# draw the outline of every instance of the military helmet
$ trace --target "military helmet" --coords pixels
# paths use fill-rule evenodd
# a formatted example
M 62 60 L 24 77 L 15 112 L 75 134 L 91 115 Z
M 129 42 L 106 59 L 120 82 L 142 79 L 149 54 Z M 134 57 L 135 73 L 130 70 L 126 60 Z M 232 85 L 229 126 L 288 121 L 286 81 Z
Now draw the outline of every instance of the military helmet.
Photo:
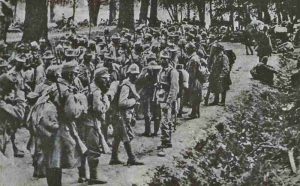
M 165 59 L 170 59 L 170 57 L 168 53 L 169 52 L 164 51 L 166 52 L 163 52 L 160 56 L 160 58 Z
M 46 60 L 50 60 L 54 58 L 55 58 L 55 57 L 50 50 L 49 50 L 45 51 L 45 52 L 42 58 L 42 59 Z
M 78 71 L 78 63 L 74 61 L 70 62 L 69 62 L 63 65 L 62 69 L 62 73 L 68 72 L 72 72 L 77 73 Z
M 102 67 L 98 68 L 95 72 L 95 79 L 101 78 L 104 77 L 109 78 L 110 76 L 109 71 L 108 73 L 108 68 L 104 67 Z
M 140 72 L 139 68 L 137 64 L 131 64 L 128 69 L 127 72 L 127 73 L 134 74 L 139 74 Z

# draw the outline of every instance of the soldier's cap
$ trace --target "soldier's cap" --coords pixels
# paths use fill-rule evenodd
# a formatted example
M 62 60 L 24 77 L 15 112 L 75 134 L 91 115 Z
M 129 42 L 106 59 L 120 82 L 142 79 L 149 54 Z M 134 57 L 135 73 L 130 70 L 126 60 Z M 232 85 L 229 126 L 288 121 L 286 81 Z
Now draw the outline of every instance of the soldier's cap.
M 113 34 L 111 38 L 112 41 L 115 41 L 120 40 L 120 36 L 117 34 Z
M 42 37 L 39 41 L 39 43 L 45 43 L 47 41 L 43 38 Z
M 106 43 L 102 41 L 97 44 L 98 46 L 102 46 L 106 45 Z
M 204 30 L 201 34 L 201 36 L 205 36 L 203 37 L 207 36 L 207 34 Z
M 127 39 L 130 40 L 132 37 L 133 36 L 129 33 L 127 33 L 123 36 Z
M 48 50 L 46 51 L 45 52 L 42 58 L 46 60 L 50 59 L 49 60 L 56 58 L 55 57 L 52 53 L 52 51 Z
M 151 61 L 148 65 L 147 69 L 148 67 L 148 69 L 159 70 L 161 69 L 161 66 L 156 63 L 155 61 Z
M 208 39 L 216 39 L 216 36 L 212 34 L 211 33 L 208 37 Z
M 60 75 L 61 71 L 62 70 L 61 65 L 52 65 L 48 67 L 46 71 L 46 76 L 48 77 L 52 76 L 53 77 L 58 77 L 56 76 Z
M 34 41 L 30 43 L 31 49 L 34 50 L 39 50 L 40 48 L 39 44 L 35 41 Z
M 173 45 L 170 45 L 168 50 L 170 51 L 168 52 L 177 52 L 177 50 L 175 46 L 175 44 L 171 44 Z
M 187 34 L 188 37 L 195 38 L 195 35 L 193 33 L 189 32 Z
M 62 68 L 62 73 L 69 72 L 79 73 L 78 72 L 78 63 L 74 61 L 70 61 L 72 62 L 69 62 L 63 65 Z
M 134 43 L 134 46 L 137 47 L 142 47 L 142 43 L 139 41 L 138 41 Z
M 16 62 L 25 63 L 26 63 L 27 59 L 26 55 L 24 54 L 20 54 L 16 56 L 15 59 Z
M 140 72 L 139 68 L 137 64 L 131 64 L 128 69 L 127 72 L 127 73 L 134 74 L 139 74 Z
M 0 68 L 3 67 L 7 67 L 8 65 L 8 64 L 4 59 L 0 57 Z
M 128 39 L 123 38 L 120 40 L 120 44 L 127 44 L 129 42 Z
M 156 60 L 157 57 L 156 56 L 154 53 L 152 53 L 147 56 L 147 60 L 152 60 L 150 59 Z
M 3 49 L 7 47 L 7 44 L 3 41 L 5 40 L 0 40 L 0 49 Z
M 68 57 L 77 57 L 77 55 L 75 51 L 73 49 L 69 48 L 65 50 L 65 56 Z
M 185 48 L 188 50 L 195 50 L 195 45 L 193 43 L 189 42 L 190 43 L 186 44 Z
M 6 73 L 5 73 L 1 75 L 0 76 L 0 81 L 1 87 L 7 87 L 5 88 L 12 87 L 17 83 L 17 82 L 16 78 L 13 76 Z
M 98 68 L 95 72 L 95 79 L 103 77 L 108 78 L 110 77 L 110 75 L 108 71 L 108 68 L 104 67 L 102 67 Z
M 32 100 L 38 98 L 40 95 L 38 93 L 34 92 L 29 92 L 26 97 L 27 99 Z
M 186 44 L 186 40 L 183 38 L 179 40 L 178 43 L 179 46 L 185 46 Z
M 224 51 L 224 46 L 219 43 L 216 43 L 214 46 L 216 49 Z
M 145 35 L 145 39 L 151 39 L 152 37 L 153 36 L 149 33 L 146 33 Z
M 170 57 L 168 53 L 167 52 L 163 52 L 160 56 L 160 58 L 165 59 L 170 59 Z

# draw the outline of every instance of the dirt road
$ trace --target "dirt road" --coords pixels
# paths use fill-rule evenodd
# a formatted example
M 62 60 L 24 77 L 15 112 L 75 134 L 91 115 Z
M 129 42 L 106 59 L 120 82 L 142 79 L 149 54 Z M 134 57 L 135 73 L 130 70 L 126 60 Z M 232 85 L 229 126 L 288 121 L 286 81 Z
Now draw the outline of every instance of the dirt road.
M 180 120 L 180 124 L 173 136 L 173 148 L 167 150 L 167 156 L 162 158 L 157 156 L 157 152 L 156 148 L 160 143 L 159 137 L 151 138 L 142 137 L 139 135 L 143 132 L 144 126 L 142 121 L 138 122 L 135 128 L 137 136 L 132 142 L 132 146 L 137 157 L 145 163 L 145 166 L 134 166 L 130 167 L 124 166 L 112 166 L 108 165 L 110 154 L 103 155 L 100 159 L 101 162 L 99 166 L 100 176 L 105 178 L 109 181 L 107 185 L 146 185 L 150 180 L 153 175 L 153 170 L 156 166 L 163 165 L 170 165 L 174 163 L 173 159 L 180 155 L 183 150 L 194 146 L 196 142 L 201 139 L 205 139 L 211 131 L 215 130 L 214 126 L 224 120 L 223 116 L 226 112 L 227 107 L 214 106 L 210 107 L 201 106 L 201 118 L 192 120 L 182 119 Z M 246 56 L 243 45 L 239 44 L 225 43 L 226 49 L 233 49 L 237 56 L 236 64 L 234 64 L 231 76 L 232 78 L 232 85 L 227 97 L 227 105 L 233 104 L 242 91 L 250 89 L 251 79 L 250 70 L 257 62 L 257 56 Z M 15 165 L 13 166 L 0 166 L 0 185 L 10 185 L 14 186 L 25 185 L 30 185 L 35 186 L 46 185 L 46 179 L 36 179 L 32 178 L 33 167 L 31 165 L 32 160 L 31 159 L 30 154 L 27 153 L 25 158 L 15 160 Z M 63 170 L 63 181 L 64 185 L 81 185 L 77 183 L 78 173 L 76 169 L 71 170 Z M 17 133 L 18 146 L 25 148 L 25 143 L 28 138 L 28 132 L 22 129 Z M 120 149 L 120 158 L 125 161 L 128 159 L 122 146 Z M 269 63 L 271 65 L 276 65 L 276 56 L 272 56 Z

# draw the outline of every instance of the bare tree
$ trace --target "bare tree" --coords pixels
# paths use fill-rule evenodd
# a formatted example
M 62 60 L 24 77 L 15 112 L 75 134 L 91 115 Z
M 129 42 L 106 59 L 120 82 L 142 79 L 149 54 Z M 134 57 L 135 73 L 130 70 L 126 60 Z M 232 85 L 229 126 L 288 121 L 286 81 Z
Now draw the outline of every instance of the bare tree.
M 139 17 L 139 21 L 142 22 L 143 22 L 147 21 L 148 13 L 149 6 L 150 4 L 150 0 L 141 0 L 141 4 Z
M 110 0 L 109 5 L 109 24 L 111 25 L 114 20 L 116 17 L 117 8 L 116 4 L 116 0 Z
M 40 38 L 44 38 L 47 39 L 48 37 L 47 13 L 48 12 L 47 5 L 47 0 L 26 0 L 25 18 L 24 25 L 24 31 L 22 40 L 25 41 L 36 41 L 40 39 Z
M 159 22 L 157 17 L 158 1 L 156 0 L 151 0 L 150 16 L 149 25 L 149 26 L 154 27 L 159 26 Z
M 118 28 L 125 28 L 134 29 L 134 0 L 121 0 L 119 4 L 119 17 Z

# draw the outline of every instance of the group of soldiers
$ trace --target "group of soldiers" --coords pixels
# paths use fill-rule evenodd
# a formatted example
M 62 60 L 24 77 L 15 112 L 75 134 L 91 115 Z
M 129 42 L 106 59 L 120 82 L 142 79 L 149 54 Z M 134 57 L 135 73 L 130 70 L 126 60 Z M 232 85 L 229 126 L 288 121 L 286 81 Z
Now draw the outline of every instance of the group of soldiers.
M 58 39 L 55 44 L 43 39 L 29 43 L 17 43 L 11 50 L 5 43 L 0 41 L 0 113 L 1 117 L 0 134 L 0 151 L 8 158 L 18 155 L 22 156 L 14 142 L 14 137 L 18 128 L 25 127 L 30 131 L 30 137 L 27 148 L 32 153 L 34 170 L 33 176 L 41 178 L 46 177 L 49 186 L 61 186 L 62 169 L 78 168 L 79 176 L 78 183 L 102 184 L 107 182 L 99 179 L 97 169 L 100 155 L 111 151 L 110 165 L 124 164 L 118 156 L 120 142 L 123 142 L 128 158 L 127 165 L 143 165 L 144 163 L 136 159 L 130 143 L 134 136 L 134 127 L 141 112 L 144 116 L 145 130 L 142 136 L 149 137 L 161 136 L 161 142 L 158 147 L 158 156 L 166 156 L 165 148 L 172 148 L 172 134 L 175 129 L 177 117 L 183 117 L 184 112 L 183 107 L 187 106 L 192 108 L 191 113 L 187 116 L 193 119 L 200 117 L 200 104 L 202 100 L 202 91 L 204 83 L 209 82 L 207 93 L 204 104 L 225 106 L 226 92 L 231 84 L 230 71 L 235 59 L 234 52 L 227 50 L 204 29 L 189 25 L 184 26 L 172 24 L 165 25 L 160 28 L 150 28 L 144 25 L 139 26 L 133 33 L 126 29 L 116 32 L 105 29 L 103 36 L 96 36 L 94 40 L 85 35 L 79 35 L 74 31 Z M 111 124 L 113 131 L 113 139 L 111 144 L 108 140 L 108 128 Z M 209 93 L 214 93 L 213 103 L 208 104 Z M 151 126 L 154 122 L 153 131 Z

